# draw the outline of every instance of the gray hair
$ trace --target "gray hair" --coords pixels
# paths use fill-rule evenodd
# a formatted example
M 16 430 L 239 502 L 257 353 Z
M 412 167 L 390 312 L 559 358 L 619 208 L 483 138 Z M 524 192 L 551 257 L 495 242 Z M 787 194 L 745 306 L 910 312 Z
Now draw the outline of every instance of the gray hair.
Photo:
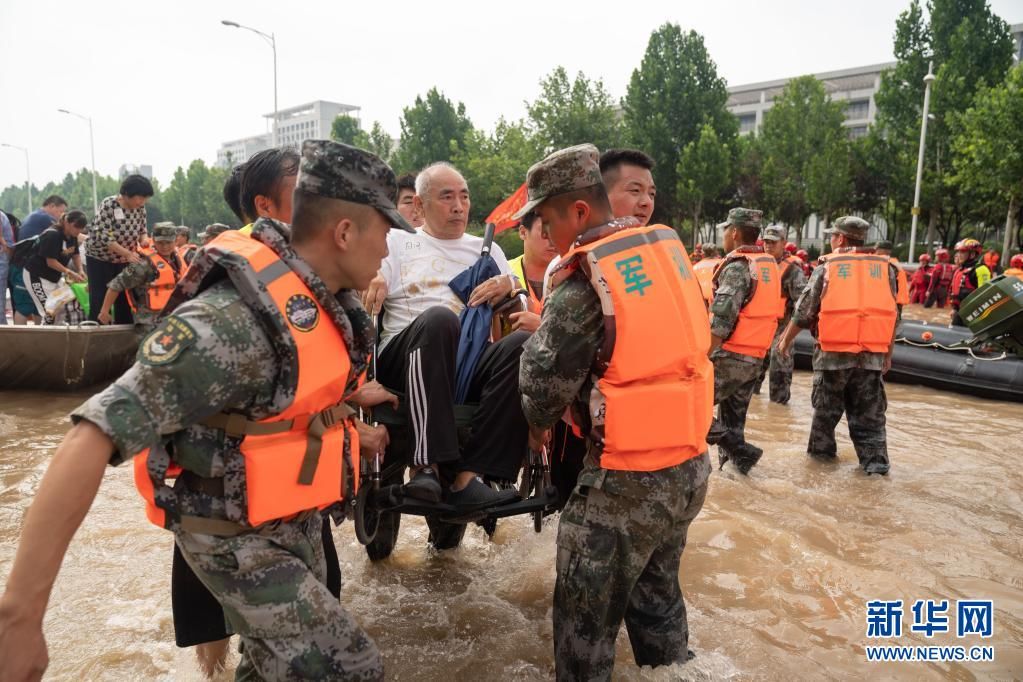
M 464 179 L 462 175 L 454 165 L 446 161 L 438 161 L 430 164 L 423 168 L 418 174 L 415 181 L 415 193 L 421 197 L 425 197 L 428 192 L 433 173 L 436 169 L 445 168 L 452 170 Z

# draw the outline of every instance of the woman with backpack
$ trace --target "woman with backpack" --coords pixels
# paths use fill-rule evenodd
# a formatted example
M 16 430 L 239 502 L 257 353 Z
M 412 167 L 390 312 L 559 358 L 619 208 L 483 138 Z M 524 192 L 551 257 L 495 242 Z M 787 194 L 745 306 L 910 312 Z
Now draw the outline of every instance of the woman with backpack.
M 88 221 L 84 212 L 75 210 L 64 214 L 56 223 L 41 233 L 25 263 L 23 277 L 26 288 L 45 324 L 55 324 L 67 317 L 69 322 L 80 322 L 81 310 L 76 301 L 70 302 L 66 307 L 55 314 L 47 311 L 46 302 L 64 282 L 85 282 L 85 277 L 79 252 L 79 236 L 85 229 Z

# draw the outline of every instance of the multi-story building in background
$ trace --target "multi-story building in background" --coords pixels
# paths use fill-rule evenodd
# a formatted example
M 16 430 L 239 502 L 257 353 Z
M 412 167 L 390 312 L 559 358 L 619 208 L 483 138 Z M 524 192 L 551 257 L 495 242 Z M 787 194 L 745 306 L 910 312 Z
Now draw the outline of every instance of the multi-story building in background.
M 279 146 L 286 146 L 298 150 L 303 140 L 329 138 L 333 121 L 338 115 L 345 114 L 358 118 L 360 107 L 341 103 L 318 100 L 306 104 L 277 111 Z M 217 166 L 226 167 L 246 161 L 257 152 L 270 148 L 272 144 L 272 132 L 246 137 L 223 143 L 217 154 Z M 270 113 L 264 115 L 272 128 L 274 115 Z
M 119 167 L 118 176 L 121 181 L 129 175 L 136 174 L 144 176 L 152 181 L 153 175 L 152 165 L 123 164 Z

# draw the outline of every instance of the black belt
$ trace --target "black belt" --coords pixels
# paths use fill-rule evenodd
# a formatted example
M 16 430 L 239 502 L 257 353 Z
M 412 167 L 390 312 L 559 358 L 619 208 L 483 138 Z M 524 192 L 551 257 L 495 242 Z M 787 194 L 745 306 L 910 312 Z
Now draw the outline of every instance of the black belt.
M 191 491 L 202 493 L 215 497 L 224 498 L 224 477 L 209 478 L 200 476 L 190 471 L 184 470 L 178 478 L 186 488 Z

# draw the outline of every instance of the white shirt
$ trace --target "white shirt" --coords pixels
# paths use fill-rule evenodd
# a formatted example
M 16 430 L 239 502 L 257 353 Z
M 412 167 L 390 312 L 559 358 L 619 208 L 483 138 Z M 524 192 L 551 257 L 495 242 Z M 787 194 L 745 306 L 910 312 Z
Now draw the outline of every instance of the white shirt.
M 381 264 L 381 274 L 388 285 L 381 334 L 381 349 L 396 335 L 409 326 L 414 319 L 431 307 L 444 306 L 459 315 L 465 306 L 448 284 L 455 277 L 476 262 L 480 256 L 483 243 L 483 237 L 466 234 L 457 239 L 437 239 L 420 229 L 414 234 L 392 229 L 388 236 L 389 255 Z M 491 254 L 502 273 L 509 273 L 509 265 L 500 245 L 493 243 Z

